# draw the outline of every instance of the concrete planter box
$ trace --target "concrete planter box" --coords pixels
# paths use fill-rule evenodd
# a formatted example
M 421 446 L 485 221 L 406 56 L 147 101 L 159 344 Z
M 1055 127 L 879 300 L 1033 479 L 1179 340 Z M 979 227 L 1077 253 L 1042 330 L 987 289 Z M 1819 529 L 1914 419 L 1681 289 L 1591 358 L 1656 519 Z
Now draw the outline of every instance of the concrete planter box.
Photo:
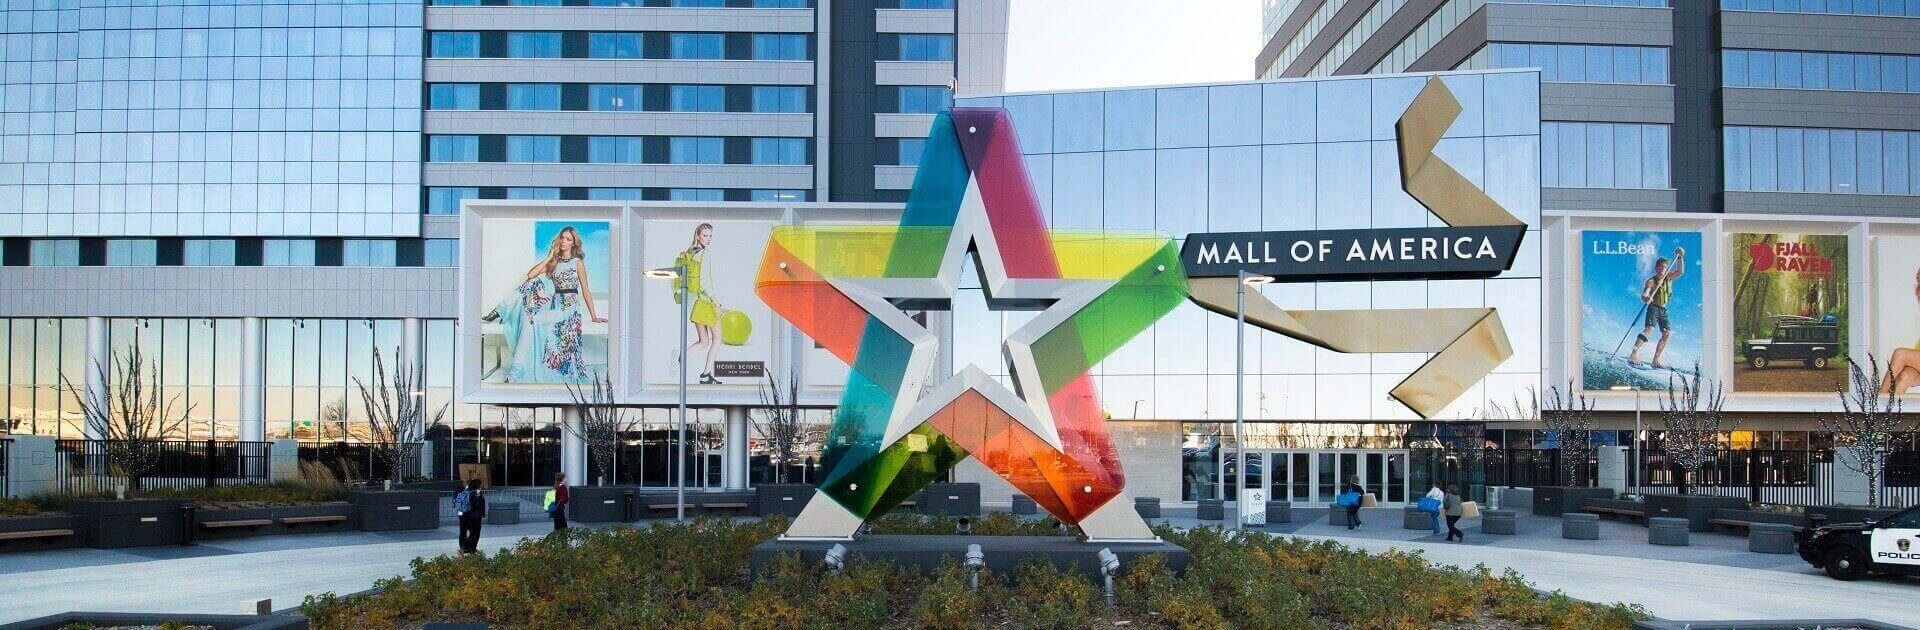
M 1816 526 L 1828 524 L 1851 523 L 1857 523 L 1865 521 L 1877 521 L 1898 512 L 1898 509 L 1890 508 L 1870 509 L 1861 507 L 1820 506 L 1806 508 L 1804 512 L 1812 525 Z
M 1751 523 L 1765 523 L 1785 525 L 1795 527 L 1806 528 L 1810 525 L 1808 519 L 1804 514 L 1721 508 L 1715 510 L 1711 518 L 1716 519 L 1744 521 Z
M 981 512 L 980 499 L 981 487 L 976 483 L 935 483 L 927 485 L 918 506 L 921 512 L 928 514 L 942 514 L 956 516 L 979 516 Z
M 1197 518 L 1200 520 L 1210 520 L 1217 521 L 1224 520 L 1225 516 L 1224 501 L 1220 499 L 1202 499 L 1197 502 Z
M 790 517 L 797 517 L 816 491 L 815 486 L 808 484 L 769 484 L 756 487 L 757 512 L 763 516 L 782 515 Z
M 583 486 L 571 486 L 569 490 L 568 518 L 572 522 L 589 523 L 626 522 L 629 511 L 629 499 L 626 493 L 637 490 L 633 487 L 621 486 L 589 487 Z
M 1292 504 L 1287 501 L 1268 501 L 1265 506 L 1266 518 L 1266 522 L 1270 524 L 1277 523 L 1288 523 L 1292 522 Z
M 1412 506 L 1403 508 L 1403 529 L 1412 530 L 1433 530 L 1434 514 L 1419 510 Z
M 1161 513 L 1161 500 L 1157 497 L 1136 497 L 1134 501 L 1136 511 L 1142 519 L 1153 519 L 1162 518 Z
M 492 499 L 488 500 L 485 523 L 491 525 L 516 525 L 521 523 L 521 502 L 503 498 L 497 502 Z
M 1023 495 L 1015 495 L 1011 497 L 1011 503 L 1010 510 L 1012 514 L 1019 515 L 1032 515 L 1038 512 L 1037 504 L 1030 498 Z
M 1348 517 L 1346 508 L 1331 505 L 1327 507 L 1329 518 L 1329 525 L 1345 527 L 1349 525 Z
M 304 533 L 347 530 L 352 528 L 352 520 L 355 513 L 353 506 L 345 501 L 315 504 L 250 508 L 212 509 L 195 509 L 193 536 L 194 540 L 214 540 L 294 533 Z M 271 521 L 262 525 L 208 528 L 205 524 L 235 521 L 255 521 L 260 520 Z M 298 519 L 307 517 L 344 517 L 345 520 L 288 524 L 279 519 Z
M 437 529 L 440 525 L 439 514 L 439 491 L 396 490 L 392 491 L 357 491 L 349 493 L 349 501 L 358 512 L 361 531 L 370 532 L 425 530 Z
M 0 625 L 8 630 L 56 630 L 72 627 L 157 627 L 169 622 L 179 623 L 187 627 L 209 627 L 215 630 L 304 630 L 308 627 L 308 620 L 295 614 L 253 615 L 186 614 L 174 613 L 135 613 L 69 612 L 7 624 Z
M 1567 487 L 1548 486 L 1533 488 L 1531 502 L 1533 514 L 1547 516 L 1562 516 L 1569 512 L 1578 512 L 1588 499 L 1598 498 L 1609 499 L 1614 498 L 1614 491 L 1608 488 Z
M 80 518 L 70 514 L 50 514 L 33 516 L 0 518 L 0 533 L 57 530 L 73 530 L 73 535 L 43 537 L 30 539 L 0 539 L 0 553 L 15 551 L 29 551 L 81 547 L 85 541 L 85 531 Z
M 87 545 L 95 548 L 108 549 L 181 544 L 186 541 L 183 505 L 190 504 L 179 500 L 143 499 L 126 500 L 74 500 L 69 507 L 71 513 L 82 521 Z
M 1747 505 L 1746 499 L 1734 497 L 1687 495 L 1648 494 L 1644 499 L 1646 507 L 1645 517 L 1649 519 L 1659 517 L 1684 518 L 1689 522 L 1689 532 L 1709 532 L 1714 529 L 1709 520 L 1713 518 L 1716 510 L 1723 509 L 1744 509 Z
M 1533 488 L 1498 488 L 1499 498 L 1499 509 L 1519 511 L 1531 509 L 1533 501 Z

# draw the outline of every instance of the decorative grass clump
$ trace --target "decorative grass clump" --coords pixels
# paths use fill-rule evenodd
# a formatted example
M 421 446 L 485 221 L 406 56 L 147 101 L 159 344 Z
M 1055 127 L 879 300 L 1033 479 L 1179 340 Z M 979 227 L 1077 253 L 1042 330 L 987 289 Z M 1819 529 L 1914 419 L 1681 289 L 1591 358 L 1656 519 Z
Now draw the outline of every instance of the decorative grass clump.
M 1516 574 L 1434 566 L 1415 553 L 1370 554 L 1333 543 L 1260 535 L 1234 536 L 1220 529 L 1160 530 L 1160 535 L 1192 551 L 1188 571 L 1177 577 L 1154 555 L 1130 564 L 1115 581 L 1117 605 L 1109 607 L 1095 581 L 1037 560 L 1022 562 L 1012 577 L 984 574 L 977 590 L 960 564 L 950 561 L 928 575 L 855 556 L 836 574 L 789 556 L 750 578 L 747 567 L 750 548 L 786 529 L 786 519 L 745 522 L 703 519 L 644 528 L 574 529 L 523 542 L 494 556 L 415 558 L 410 578 L 382 579 L 369 595 L 308 597 L 301 610 L 317 628 L 413 628 L 430 621 L 480 621 L 507 628 L 1075 628 L 1115 626 L 1161 628 L 1390 628 L 1467 627 L 1624 629 L 1645 615 L 1637 606 L 1598 605 L 1534 591 Z M 952 521 L 905 516 L 879 519 L 872 528 L 876 533 L 952 533 Z M 974 531 L 1053 533 L 1056 523 L 990 515 L 976 521 Z

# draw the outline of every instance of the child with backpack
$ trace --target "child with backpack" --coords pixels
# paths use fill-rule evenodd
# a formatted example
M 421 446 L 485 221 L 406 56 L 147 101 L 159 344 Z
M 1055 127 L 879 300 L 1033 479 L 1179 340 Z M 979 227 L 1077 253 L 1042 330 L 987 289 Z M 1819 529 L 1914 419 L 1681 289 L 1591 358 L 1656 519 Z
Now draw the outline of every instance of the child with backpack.
M 487 509 L 486 500 L 480 489 L 480 479 L 469 479 L 465 488 L 454 496 L 454 508 L 458 517 L 459 527 L 459 555 L 463 556 L 468 554 L 477 553 L 477 548 Z

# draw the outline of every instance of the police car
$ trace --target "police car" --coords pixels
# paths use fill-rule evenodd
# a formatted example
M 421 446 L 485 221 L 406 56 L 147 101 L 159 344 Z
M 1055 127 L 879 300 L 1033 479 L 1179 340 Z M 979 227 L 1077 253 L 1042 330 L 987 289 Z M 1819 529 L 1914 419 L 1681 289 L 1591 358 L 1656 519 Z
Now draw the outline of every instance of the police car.
M 1872 573 L 1920 575 L 1920 506 L 1916 506 L 1875 522 L 1829 524 L 1799 534 L 1798 554 L 1815 567 L 1824 569 L 1832 578 L 1851 581 Z

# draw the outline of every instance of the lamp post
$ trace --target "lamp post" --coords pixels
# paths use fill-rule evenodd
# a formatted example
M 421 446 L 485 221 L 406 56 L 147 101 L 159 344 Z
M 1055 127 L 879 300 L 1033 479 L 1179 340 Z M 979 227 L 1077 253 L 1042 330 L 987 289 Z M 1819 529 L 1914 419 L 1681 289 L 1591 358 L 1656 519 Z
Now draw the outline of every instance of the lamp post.
M 1236 363 L 1235 438 L 1236 470 L 1236 506 L 1235 531 L 1243 530 L 1247 506 L 1241 504 L 1246 490 L 1245 486 L 1247 463 L 1245 459 L 1244 378 L 1245 374 L 1244 355 L 1245 295 L 1247 289 L 1272 282 L 1274 278 L 1270 276 L 1251 274 L 1243 270 L 1238 272 L 1238 282 L 1236 286 Z
M 1634 392 L 1635 427 L 1633 437 L 1633 444 L 1635 457 L 1634 482 L 1636 493 L 1644 483 L 1644 457 L 1642 439 L 1643 434 L 1642 425 L 1642 413 L 1641 392 L 1640 388 L 1624 385 L 1616 385 L 1609 388 L 1614 391 L 1626 391 L 1630 390 Z
M 679 323 L 680 339 L 679 346 L 678 409 L 675 444 L 676 448 L 675 467 L 676 501 L 676 520 L 685 521 L 685 452 L 687 400 L 686 378 L 687 372 L 686 359 L 688 312 L 691 295 L 679 299 L 680 317 Z M 646 272 L 647 277 L 673 282 L 680 279 L 686 270 L 683 264 L 671 267 L 651 269 Z

